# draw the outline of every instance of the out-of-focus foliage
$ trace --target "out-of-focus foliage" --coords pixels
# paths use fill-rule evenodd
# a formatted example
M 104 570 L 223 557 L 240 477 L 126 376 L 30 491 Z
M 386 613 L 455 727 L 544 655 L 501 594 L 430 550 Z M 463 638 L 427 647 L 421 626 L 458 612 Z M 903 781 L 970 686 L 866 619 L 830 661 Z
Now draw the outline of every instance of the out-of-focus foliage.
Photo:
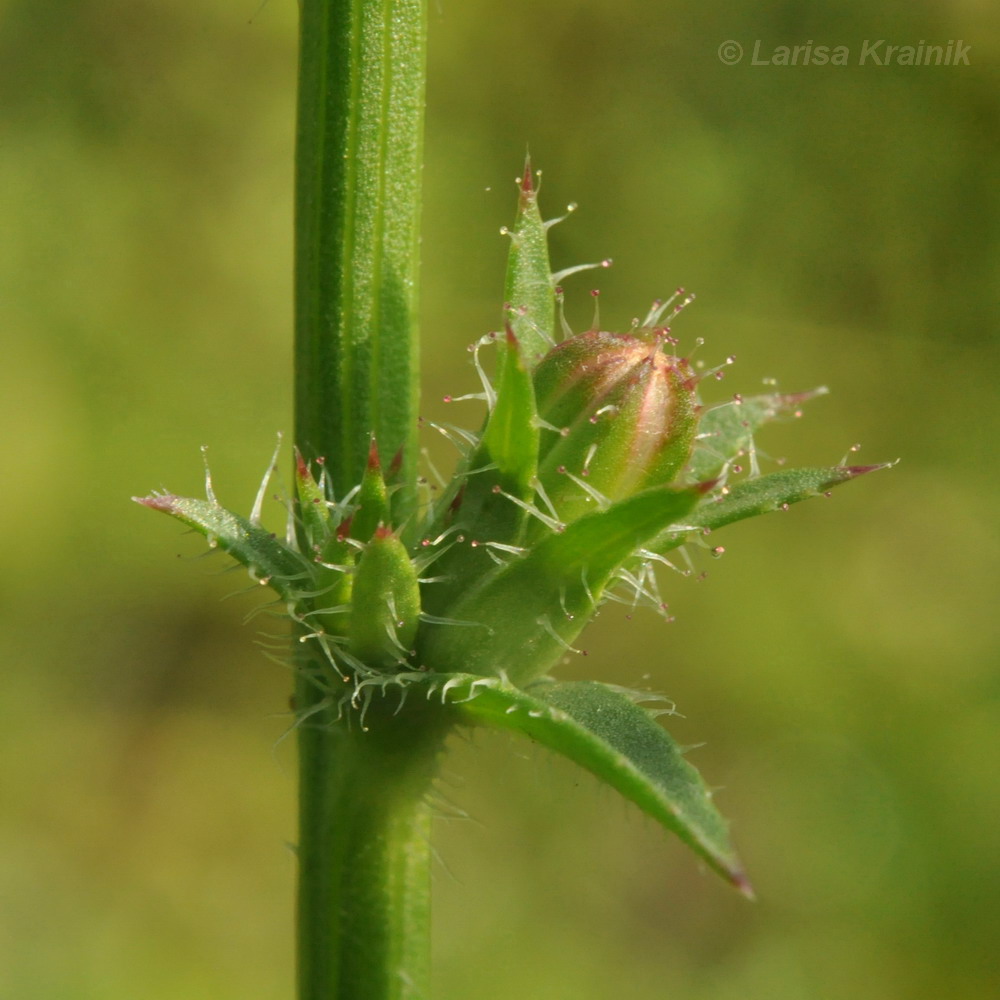
M 476 388 L 465 346 L 499 322 L 513 179 L 530 144 L 549 212 L 574 199 L 581 211 L 551 233 L 556 267 L 613 256 L 614 268 L 566 281 L 569 322 L 586 329 L 599 282 L 603 327 L 621 329 L 679 283 L 699 294 L 674 331 L 710 365 L 738 355 L 715 398 L 777 376 L 781 390 L 831 386 L 786 439 L 779 426 L 764 442 L 770 456 L 834 464 L 859 440 L 858 462 L 902 457 L 898 469 L 786 514 L 730 529 L 721 561 L 693 552 L 697 578 L 663 578 L 675 624 L 609 607 L 584 642 L 591 656 L 560 673 L 664 690 L 687 717 L 671 725 L 718 791 L 761 898 L 753 907 L 696 873 L 675 843 L 539 750 L 514 758 L 503 736 L 456 744 L 442 782 L 437 907 L 438 1000 L 513 996 L 826 1000 L 992 996 L 995 986 L 998 681 L 995 615 L 998 214 L 996 182 L 1000 22 L 988 3 L 729 7 L 614 2 L 484 5 L 432 0 L 424 246 L 425 414 L 474 424 L 473 403 L 440 404 L 441 396 Z M 0 387 L 4 447 L 0 865 L 0 995 L 32 999 L 290 996 L 293 761 L 284 733 L 288 676 L 254 645 L 268 618 L 240 625 L 256 597 L 219 601 L 247 581 L 195 556 L 202 548 L 127 502 L 155 486 L 197 492 L 200 444 L 207 443 L 221 501 L 248 510 L 278 429 L 289 430 L 291 185 L 295 4 L 5 0 L 0 6 L 0 319 L 4 348 Z M 970 67 L 857 66 L 865 38 L 896 44 L 970 42 Z M 766 51 L 782 44 L 848 45 L 850 66 L 751 66 L 754 40 Z M 744 62 L 725 67 L 716 52 L 730 38 L 745 46 Z M 510 962 L 487 961 L 501 943 Z

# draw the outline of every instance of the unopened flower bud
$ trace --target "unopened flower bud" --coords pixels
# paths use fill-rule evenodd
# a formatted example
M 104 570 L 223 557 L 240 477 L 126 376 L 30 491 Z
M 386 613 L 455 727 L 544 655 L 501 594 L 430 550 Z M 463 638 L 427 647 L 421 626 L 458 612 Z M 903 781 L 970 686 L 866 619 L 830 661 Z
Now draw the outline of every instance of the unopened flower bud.
M 366 665 L 378 669 L 387 669 L 403 661 L 410 651 L 416 634 L 421 607 L 417 574 L 403 544 L 389 528 L 379 526 L 360 557 L 354 577 L 349 634 L 349 648 L 351 653 Z
M 606 501 L 620 500 L 646 488 L 672 482 L 689 459 L 697 426 L 696 379 L 687 361 L 664 352 L 664 330 L 648 329 L 625 334 L 591 331 L 571 338 L 554 347 L 534 370 L 534 385 L 542 424 L 538 477 L 561 522 L 569 522 Z

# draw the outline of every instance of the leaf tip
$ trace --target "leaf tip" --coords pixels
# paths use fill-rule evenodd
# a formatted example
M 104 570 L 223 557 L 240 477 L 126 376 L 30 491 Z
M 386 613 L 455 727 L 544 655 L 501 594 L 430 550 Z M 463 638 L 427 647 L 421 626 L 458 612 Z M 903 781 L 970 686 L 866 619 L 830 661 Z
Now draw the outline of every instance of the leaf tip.
M 530 198 L 534 193 L 534 189 L 531 170 L 530 152 L 526 152 L 524 169 L 520 182 L 520 190 L 522 198 Z
M 524 213 L 535 205 L 538 192 L 532 173 L 530 153 L 526 153 L 525 162 L 523 173 L 517 180 L 519 192 L 519 212 Z
M 862 465 L 842 466 L 838 471 L 843 475 L 845 479 L 853 479 L 871 472 L 891 468 L 898 464 L 899 458 L 894 461 L 868 465 Z
M 134 502 L 152 509 L 162 511 L 166 513 L 174 513 L 176 509 L 178 499 L 175 495 L 169 494 L 154 494 L 144 497 L 130 497 Z
M 793 407 L 830 393 L 829 388 L 823 384 L 812 389 L 794 393 L 779 394 L 777 398 L 787 406 Z
M 308 465 L 303 455 L 297 445 L 294 449 L 294 456 L 297 477 L 300 481 L 304 481 L 310 476 Z
M 743 897 L 752 902 L 756 901 L 756 894 L 752 885 L 746 873 L 741 868 L 733 868 L 728 871 L 728 876 L 731 883 Z

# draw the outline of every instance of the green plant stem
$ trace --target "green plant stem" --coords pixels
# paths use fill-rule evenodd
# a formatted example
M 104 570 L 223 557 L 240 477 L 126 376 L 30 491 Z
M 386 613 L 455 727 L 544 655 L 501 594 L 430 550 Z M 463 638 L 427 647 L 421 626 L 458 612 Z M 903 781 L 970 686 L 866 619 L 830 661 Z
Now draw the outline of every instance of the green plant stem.
M 414 504 L 416 473 L 417 342 L 416 317 L 426 18 L 424 0 L 300 0 L 300 66 L 295 178 L 295 439 L 307 462 L 322 456 L 339 497 L 362 479 L 372 433 L 387 460 L 403 455 L 393 515 L 403 519 Z M 315 682 L 318 669 L 296 643 L 300 793 L 298 917 L 298 995 L 301 1000 L 414 1000 L 427 994 L 429 923 L 429 851 L 426 794 L 442 729 L 422 713 L 402 728 L 373 707 L 369 732 L 348 730 L 331 707 L 326 689 Z
M 295 218 L 295 348 L 296 442 L 308 461 L 323 455 L 336 490 L 341 495 L 361 480 L 372 432 L 387 460 L 403 450 L 403 493 L 411 503 L 415 480 L 418 358 L 416 330 L 421 166 L 426 44 L 425 0 L 301 0 Z
M 367 731 L 346 731 L 324 719 L 305 724 L 300 734 L 302 793 L 300 803 L 298 966 L 300 1000 L 414 1000 L 426 998 L 429 967 L 430 877 L 429 810 L 424 796 L 434 773 L 438 748 L 444 736 L 443 718 L 407 715 L 400 727 L 402 716 L 372 721 Z

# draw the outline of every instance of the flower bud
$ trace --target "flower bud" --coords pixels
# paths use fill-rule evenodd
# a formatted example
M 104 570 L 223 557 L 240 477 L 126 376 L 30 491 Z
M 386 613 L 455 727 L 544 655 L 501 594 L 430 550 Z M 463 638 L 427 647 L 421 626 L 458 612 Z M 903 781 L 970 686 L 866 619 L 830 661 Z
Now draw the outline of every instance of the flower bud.
M 349 648 L 351 653 L 366 665 L 378 669 L 389 669 L 405 660 L 415 639 L 421 607 L 417 573 L 402 542 L 387 527 L 379 526 L 360 557 L 354 577 L 349 634 Z
M 568 523 L 606 501 L 621 500 L 645 488 L 672 483 L 689 458 L 697 426 L 696 380 L 686 360 L 668 355 L 664 350 L 665 330 L 647 329 L 625 334 L 591 331 L 568 339 L 551 350 L 534 370 L 534 383 L 541 426 L 538 478 L 561 520 Z

